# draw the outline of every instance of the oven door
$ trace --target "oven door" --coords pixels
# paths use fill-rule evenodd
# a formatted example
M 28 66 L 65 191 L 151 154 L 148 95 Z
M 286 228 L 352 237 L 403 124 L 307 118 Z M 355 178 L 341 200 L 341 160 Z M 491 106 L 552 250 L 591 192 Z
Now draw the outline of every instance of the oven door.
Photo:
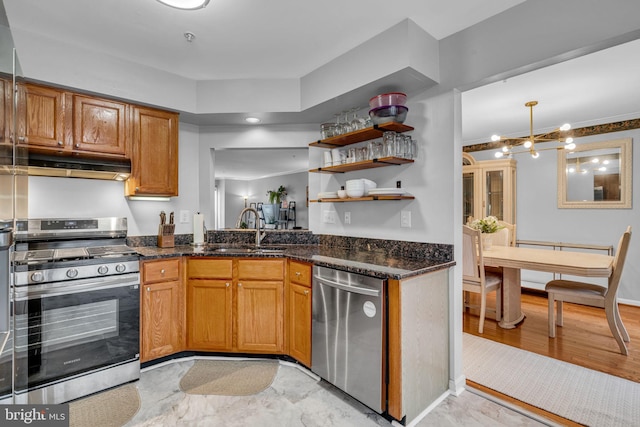
M 15 308 L 16 335 L 15 339 L 16 371 L 15 389 L 17 393 L 38 388 L 70 377 L 139 359 L 139 273 L 30 286 L 16 291 Z

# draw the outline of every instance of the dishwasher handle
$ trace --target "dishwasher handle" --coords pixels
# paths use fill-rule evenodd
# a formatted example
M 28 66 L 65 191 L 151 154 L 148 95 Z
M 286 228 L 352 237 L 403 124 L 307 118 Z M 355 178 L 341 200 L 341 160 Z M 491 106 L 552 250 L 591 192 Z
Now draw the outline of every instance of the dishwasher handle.
M 354 293 L 376 297 L 380 297 L 380 291 L 372 289 L 349 285 L 333 281 L 327 279 L 317 275 L 314 275 L 314 278 L 330 287 L 336 288 L 342 290 L 349 292 Z

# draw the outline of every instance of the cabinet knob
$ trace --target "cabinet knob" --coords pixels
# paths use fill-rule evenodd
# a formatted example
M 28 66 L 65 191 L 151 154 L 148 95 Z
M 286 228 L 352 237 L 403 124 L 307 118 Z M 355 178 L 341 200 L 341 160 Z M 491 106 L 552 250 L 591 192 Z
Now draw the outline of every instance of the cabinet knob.
M 140 191 L 139 187 L 135 187 L 135 192 L 139 192 Z
M 165 275 L 165 269 L 161 269 L 160 273 L 161 271 L 161 275 Z
M 231 286 L 230 285 L 230 283 L 226 282 L 225 285 L 227 287 Z
M 19 136 L 21 137 L 18 137 L 18 140 L 21 142 L 23 142 L 27 139 L 23 136 Z
M 64 145 L 63 141 L 59 141 L 57 142 L 58 146 L 63 146 Z
M 150 287 L 148 287 L 146 288 L 147 292 L 150 292 Z
M 308 295 L 309 293 L 308 289 L 307 291 L 306 289 L 304 292 L 304 295 Z
M 301 272 L 295 272 L 295 274 L 298 278 L 299 276 L 300 278 Z
M 238 283 L 238 287 L 242 287 L 242 283 Z
M 80 148 L 80 144 L 78 143 L 76 143 L 75 146 L 76 148 Z

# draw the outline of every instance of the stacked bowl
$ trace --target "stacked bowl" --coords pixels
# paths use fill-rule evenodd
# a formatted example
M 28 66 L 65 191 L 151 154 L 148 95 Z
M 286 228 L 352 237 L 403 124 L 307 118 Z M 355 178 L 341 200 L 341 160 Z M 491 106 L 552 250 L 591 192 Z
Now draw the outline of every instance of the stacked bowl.
M 370 110 L 369 115 L 373 124 L 382 124 L 390 122 L 404 123 L 409 108 L 405 106 L 407 98 L 406 94 L 398 92 L 390 92 L 372 97 L 369 101 Z
M 351 180 L 346 180 L 346 194 L 348 197 L 355 198 L 363 197 L 370 189 L 376 188 L 377 184 L 373 181 L 366 179 L 355 179 Z

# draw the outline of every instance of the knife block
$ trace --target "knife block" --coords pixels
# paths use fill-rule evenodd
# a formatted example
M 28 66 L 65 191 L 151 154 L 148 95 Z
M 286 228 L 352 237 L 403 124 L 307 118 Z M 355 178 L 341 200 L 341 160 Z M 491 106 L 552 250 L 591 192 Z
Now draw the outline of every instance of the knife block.
M 174 235 L 175 228 L 175 224 L 164 224 L 159 226 L 158 237 L 157 242 L 157 246 L 161 248 L 171 248 L 175 246 Z

